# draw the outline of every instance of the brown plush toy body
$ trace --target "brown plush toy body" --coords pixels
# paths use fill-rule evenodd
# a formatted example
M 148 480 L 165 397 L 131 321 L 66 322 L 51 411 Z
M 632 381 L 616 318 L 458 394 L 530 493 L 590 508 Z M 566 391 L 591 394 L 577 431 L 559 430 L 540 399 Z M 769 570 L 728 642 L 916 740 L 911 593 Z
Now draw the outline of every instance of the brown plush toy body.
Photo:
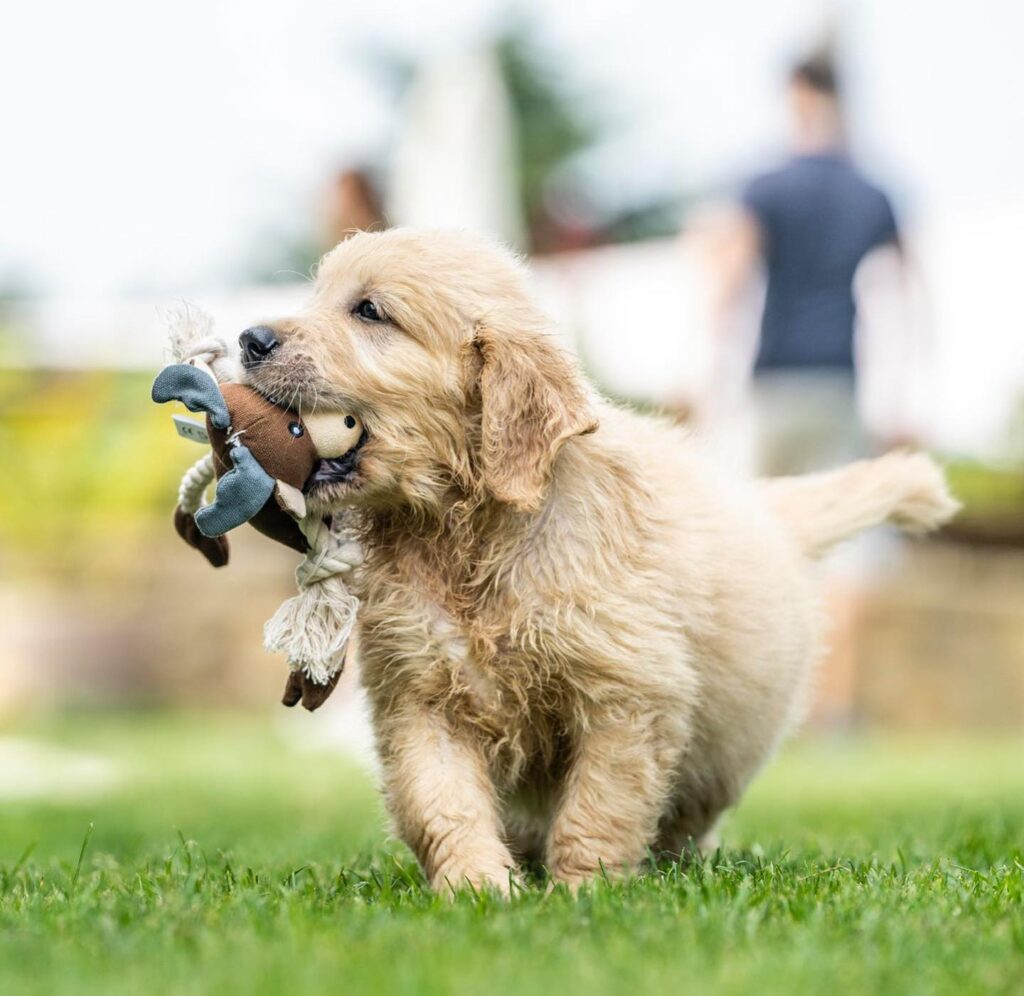
M 207 426 L 214 457 L 215 474 L 219 480 L 233 468 L 229 454 L 229 439 L 235 436 L 249 449 L 260 465 L 279 485 L 249 523 L 261 533 L 301 553 L 307 552 L 308 544 L 295 520 L 304 516 L 304 498 L 299 505 L 302 490 L 320 458 L 313 441 L 302 420 L 296 415 L 273 404 L 245 385 L 228 383 L 220 386 L 231 418 L 231 427 L 228 431 L 215 428 L 207 414 Z M 299 495 L 289 493 L 291 515 L 283 504 L 285 491 L 281 484 Z
M 210 413 L 206 417 L 206 427 L 213 454 L 213 469 L 218 480 L 234 468 L 229 454 L 231 438 L 241 439 L 265 471 L 279 483 L 300 492 L 320 458 L 302 420 L 293 414 L 276 406 L 251 389 L 239 384 L 228 383 L 219 386 L 231 420 L 229 429 L 217 428 Z M 282 488 L 278 487 L 248 522 L 261 533 L 301 553 L 307 552 L 308 544 L 293 515 L 286 512 L 281 503 Z M 174 513 L 175 529 L 189 545 L 199 550 L 214 567 L 226 566 L 229 559 L 229 546 L 225 535 L 204 535 L 196 523 L 194 510 L 188 512 L 180 502 Z M 298 505 L 292 494 L 292 506 Z

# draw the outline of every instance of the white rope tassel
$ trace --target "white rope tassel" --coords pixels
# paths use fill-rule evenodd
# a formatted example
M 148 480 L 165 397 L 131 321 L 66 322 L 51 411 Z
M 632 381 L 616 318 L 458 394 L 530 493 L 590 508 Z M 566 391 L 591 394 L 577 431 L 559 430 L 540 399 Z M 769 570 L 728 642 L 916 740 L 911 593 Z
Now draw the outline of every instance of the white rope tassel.
M 218 383 L 242 382 L 244 378 L 244 369 L 236 351 L 232 351 L 222 338 L 210 336 L 192 343 L 185 355 L 184 361 L 197 360 L 201 363 L 207 365 Z
M 195 359 L 208 366 L 218 383 L 244 381 L 244 371 L 238 349 L 214 333 L 214 323 L 211 316 L 193 305 L 185 303 L 180 308 L 169 311 L 165 316 L 168 325 L 169 351 L 174 362 L 182 364 Z
M 301 670 L 316 684 L 325 684 L 342 669 L 348 640 L 355 623 L 359 602 L 342 581 L 342 576 L 363 562 L 361 549 L 352 532 L 338 515 L 330 527 L 322 520 L 310 516 L 298 523 L 310 545 L 310 550 L 295 572 L 300 594 L 286 600 L 264 627 L 264 645 L 268 651 L 286 653 L 291 670 Z
M 179 488 L 179 504 L 186 514 L 193 515 L 203 504 L 203 497 L 206 490 L 215 477 L 214 458 L 212 452 L 202 457 L 191 467 L 187 470 L 182 479 Z

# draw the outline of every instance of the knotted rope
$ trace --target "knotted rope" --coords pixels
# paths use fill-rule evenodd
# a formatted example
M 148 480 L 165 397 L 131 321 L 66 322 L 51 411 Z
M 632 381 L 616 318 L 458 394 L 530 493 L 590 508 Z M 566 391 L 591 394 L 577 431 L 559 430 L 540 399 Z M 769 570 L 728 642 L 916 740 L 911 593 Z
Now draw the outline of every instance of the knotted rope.
M 359 601 L 347 588 L 341 577 L 362 563 L 363 555 L 351 524 L 342 516 L 335 516 L 329 522 L 313 516 L 308 516 L 297 523 L 311 547 L 295 572 L 299 594 L 285 601 L 264 627 L 264 646 L 268 651 L 286 653 L 291 670 L 301 670 L 316 684 L 325 684 L 343 668 L 347 643 L 355 622 Z
M 215 476 L 214 461 L 212 451 L 198 460 L 183 476 L 179 486 L 179 505 L 186 514 L 193 515 L 204 503 L 204 493 Z

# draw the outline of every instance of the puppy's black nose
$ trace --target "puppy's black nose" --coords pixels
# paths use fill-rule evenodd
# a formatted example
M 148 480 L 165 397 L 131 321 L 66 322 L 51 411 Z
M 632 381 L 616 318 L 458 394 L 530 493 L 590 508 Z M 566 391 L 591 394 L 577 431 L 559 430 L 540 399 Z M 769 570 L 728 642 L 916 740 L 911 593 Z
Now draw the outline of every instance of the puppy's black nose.
M 254 366 L 266 359 L 279 344 L 277 337 L 273 330 L 266 326 L 256 326 L 247 329 L 239 336 L 239 344 L 241 348 L 243 365 L 247 367 Z

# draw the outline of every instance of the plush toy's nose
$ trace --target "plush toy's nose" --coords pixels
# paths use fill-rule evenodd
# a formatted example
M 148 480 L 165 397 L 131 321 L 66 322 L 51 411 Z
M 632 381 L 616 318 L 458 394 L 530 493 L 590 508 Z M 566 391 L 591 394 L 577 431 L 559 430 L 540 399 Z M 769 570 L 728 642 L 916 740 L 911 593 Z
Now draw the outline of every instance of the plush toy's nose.
M 246 329 L 240 336 L 239 343 L 241 348 L 243 365 L 247 367 L 255 366 L 267 358 L 279 344 L 277 337 L 273 330 L 266 326 L 257 326 Z

